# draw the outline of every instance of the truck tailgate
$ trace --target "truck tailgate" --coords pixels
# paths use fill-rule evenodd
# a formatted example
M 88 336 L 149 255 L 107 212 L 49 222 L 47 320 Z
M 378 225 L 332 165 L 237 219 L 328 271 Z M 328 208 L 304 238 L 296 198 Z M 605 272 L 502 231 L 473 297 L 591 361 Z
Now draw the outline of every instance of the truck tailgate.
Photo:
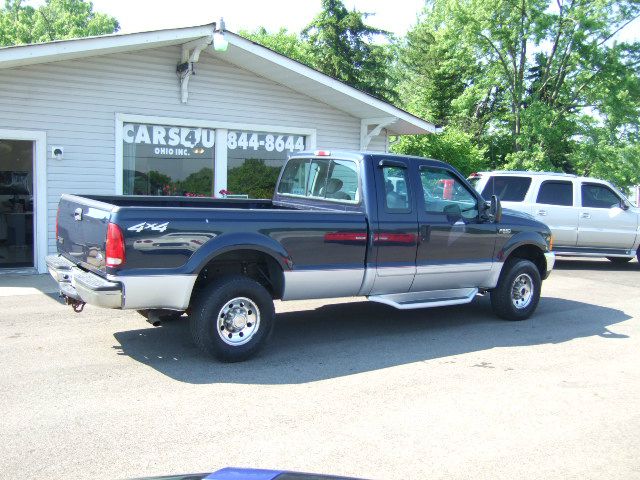
M 96 273 L 106 274 L 105 253 L 107 229 L 113 205 L 73 195 L 63 195 L 59 203 L 57 235 L 57 250 L 73 262 Z

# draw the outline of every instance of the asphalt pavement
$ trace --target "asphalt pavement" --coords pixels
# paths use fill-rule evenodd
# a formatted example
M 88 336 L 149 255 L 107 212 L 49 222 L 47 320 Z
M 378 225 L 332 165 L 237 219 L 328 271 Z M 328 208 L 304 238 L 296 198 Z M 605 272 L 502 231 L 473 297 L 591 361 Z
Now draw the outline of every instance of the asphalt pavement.
M 187 322 L 178 320 L 154 329 L 136 312 L 103 310 L 89 306 L 79 315 L 57 301 L 54 284 L 45 276 L 28 277 L 0 276 L 0 478 L 123 478 L 214 470 L 227 466 L 283 469 L 381 479 L 543 478 L 582 479 L 640 479 L 640 267 L 636 261 L 622 266 L 599 260 L 561 260 L 543 288 L 543 297 L 533 318 L 523 322 L 507 322 L 493 316 L 487 297 L 463 306 L 402 312 L 358 298 L 279 303 L 276 330 L 267 348 L 256 358 L 240 364 L 222 364 L 202 356 L 191 343 Z

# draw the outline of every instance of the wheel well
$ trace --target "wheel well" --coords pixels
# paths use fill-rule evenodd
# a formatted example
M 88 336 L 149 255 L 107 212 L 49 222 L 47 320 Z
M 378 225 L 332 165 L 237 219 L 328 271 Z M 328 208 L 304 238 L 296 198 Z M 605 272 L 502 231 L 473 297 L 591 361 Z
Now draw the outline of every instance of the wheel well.
M 546 273 L 546 259 L 542 250 L 538 247 L 531 244 L 518 246 L 514 251 L 510 253 L 507 259 L 516 258 L 526 259 L 532 261 L 536 266 L 540 274 L 540 278 L 544 278 Z
M 265 287 L 275 300 L 282 297 L 284 286 L 284 273 L 282 268 L 272 256 L 261 251 L 246 249 L 242 249 L 224 253 L 215 257 L 204 266 L 197 277 L 192 294 L 192 301 L 199 290 L 218 278 L 225 275 L 243 275 L 256 281 Z

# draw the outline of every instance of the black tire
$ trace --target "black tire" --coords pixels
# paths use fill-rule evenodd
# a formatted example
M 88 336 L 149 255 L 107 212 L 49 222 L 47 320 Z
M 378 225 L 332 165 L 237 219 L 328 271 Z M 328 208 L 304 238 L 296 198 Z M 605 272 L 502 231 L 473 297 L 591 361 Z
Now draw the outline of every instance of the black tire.
M 167 310 L 162 312 L 159 316 L 160 321 L 167 322 L 177 320 L 181 318 L 184 312 L 180 312 Z M 150 318 L 149 317 L 149 310 L 138 310 L 136 311 L 146 319 Z
M 261 284 L 249 278 L 242 276 L 226 276 L 209 285 L 199 293 L 190 312 L 190 324 L 193 341 L 200 350 L 224 362 L 235 362 L 242 361 L 256 354 L 264 345 L 270 336 L 274 326 L 275 311 L 271 295 Z M 245 326 L 236 330 L 229 330 L 224 327 L 225 323 L 222 319 L 223 309 L 229 309 L 232 305 L 235 309 L 240 309 L 246 314 L 238 316 L 245 321 Z M 247 342 L 233 345 L 222 339 L 223 334 L 229 337 L 229 342 Z M 239 300 L 233 304 L 232 300 L 242 298 L 249 301 L 247 305 Z M 241 338 L 246 330 L 249 339 Z M 257 308 L 257 312 L 252 311 L 251 302 Z M 236 318 L 231 312 L 226 318 Z
M 615 264 L 625 264 L 631 261 L 632 259 L 632 257 L 606 257 L 608 260 Z
M 491 292 L 490 296 L 492 307 L 495 314 L 504 319 L 515 321 L 524 320 L 530 317 L 535 310 L 538 304 L 540 296 L 542 283 L 538 269 L 533 262 L 523 259 L 516 258 L 508 260 L 504 266 L 497 285 Z M 513 293 L 515 286 L 516 279 L 523 280 L 526 282 L 531 281 L 531 297 L 529 303 L 520 308 L 514 304 Z

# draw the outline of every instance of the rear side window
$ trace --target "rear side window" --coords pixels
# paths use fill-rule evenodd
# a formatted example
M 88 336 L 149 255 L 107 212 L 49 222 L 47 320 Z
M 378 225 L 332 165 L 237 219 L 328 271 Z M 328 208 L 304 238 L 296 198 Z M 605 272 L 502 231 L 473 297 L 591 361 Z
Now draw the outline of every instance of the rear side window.
M 492 195 L 496 195 L 501 201 L 522 202 L 524 199 L 528 191 L 531 184 L 531 178 L 527 177 L 511 176 L 491 176 L 481 193 L 484 199 L 490 199 Z
M 564 206 L 573 206 L 573 186 L 572 182 L 560 181 L 546 181 L 542 183 L 538 194 L 536 202 L 540 204 L 546 204 Z
M 620 205 L 620 198 L 610 189 L 604 185 L 596 184 L 583 184 L 581 188 L 582 198 L 582 207 L 601 208 L 610 208 L 614 206 Z
M 387 210 L 393 213 L 400 213 L 410 211 L 409 200 L 407 188 L 407 169 L 393 166 L 383 166 L 382 170 L 383 174 L 383 179 L 385 187 L 385 206 Z
M 293 159 L 287 163 L 278 186 L 279 194 L 345 201 L 355 203 L 358 199 L 358 179 L 356 163 L 348 160 L 312 159 Z

